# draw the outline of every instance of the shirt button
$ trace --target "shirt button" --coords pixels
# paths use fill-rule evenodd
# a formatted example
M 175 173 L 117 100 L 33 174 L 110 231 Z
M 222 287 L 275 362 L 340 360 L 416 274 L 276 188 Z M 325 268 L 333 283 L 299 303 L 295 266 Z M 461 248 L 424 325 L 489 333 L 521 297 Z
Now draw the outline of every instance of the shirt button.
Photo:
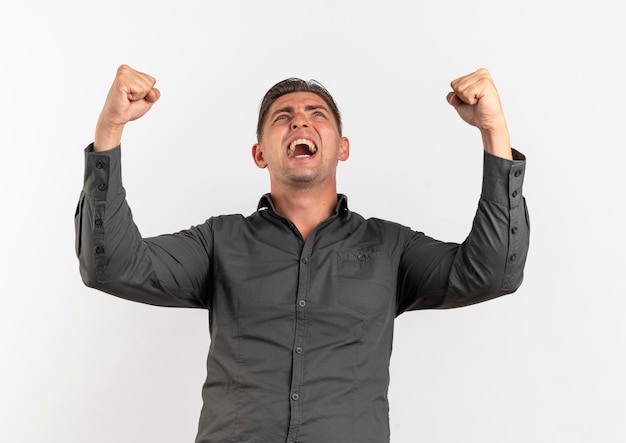
M 104 252 L 104 248 L 101 246 L 99 246 L 95 248 L 96 255 L 97 254 L 103 254 Z
M 293 399 L 291 400 L 298 401 L 299 399 L 299 394 L 297 393 L 292 393 L 291 398 Z
M 103 223 L 102 219 L 96 219 L 95 222 L 94 221 L 96 227 L 102 227 Z
M 306 305 L 306 301 L 304 300 L 300 300 L 298 303 L 300 307 L 304 308 Z
M 302 354 L 303 350 L 302 347 L 298 346 L 297 348 L 296 346 L 295 352 L 298 354 Z
M 518 227 L 514 227 L 511 229 L 511 233 L 515 235 L 516 234 L 518 233 Z
M 309 263 L 309 258 L 305 257 L 303 258 L 302 259 L 302 263 L 307 264 Z
M 522 170 L 516 170 L 514 174 L 515 177 L 517 177 L 521 176 L 522 172 Z
M 105 166 L 104 162 L 97 162 L 96 164 L 96 168 L 99 169 L 103 169 Z
M 512 196 L 513 198 L 517 197 L 518 193 L 517 189 L 516 191 L 513 191 Z
M 510 261 L 515 261 L 517 258 L 516 254 L 512 254 L 510 257 Z
M 105 191 L 107 189 L 107 185 L 105 184 L 100 184 L 98 187 L 99 190 L 101 191 Z
M 364 261 L 366 258 L 367 257 L 363 254 L 359 254 L 357 257 L 358 260 L 360 261 Z

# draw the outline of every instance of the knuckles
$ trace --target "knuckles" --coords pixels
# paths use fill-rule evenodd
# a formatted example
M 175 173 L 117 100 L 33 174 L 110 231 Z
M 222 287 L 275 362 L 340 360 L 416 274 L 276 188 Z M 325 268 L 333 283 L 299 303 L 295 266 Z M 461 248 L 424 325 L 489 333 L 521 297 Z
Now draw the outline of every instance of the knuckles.
M 478 99 L 486 95 L 490 95 L 496 89 L 489 70 L 483 67 L 467 75 L 457 78 L 450 83 L 451 88 L 460 99 L 464 102 L 470 104 L 477 103 Z
M 152 88 L 156 82 L 156 79 L 146 74 L 140 72 L 134 69 L 126 64 L 121 64 L 117 69 L 116 76 L 116 80 L 125 83 L 145 84 L 150 88 Z

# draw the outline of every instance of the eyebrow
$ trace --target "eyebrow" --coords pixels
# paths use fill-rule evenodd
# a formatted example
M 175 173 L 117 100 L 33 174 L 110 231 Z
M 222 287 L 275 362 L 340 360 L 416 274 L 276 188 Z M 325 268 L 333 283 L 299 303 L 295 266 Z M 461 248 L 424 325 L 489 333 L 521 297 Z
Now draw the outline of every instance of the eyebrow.
M 291 106 L 288 106 L 278 109 L 271 114 L 272 119 L 277 115 L 282 113 L 286 113 L 293 114 L 295 109 Z M 329 110 L 326 106 L 319 104 L 315 104 L 317 105 L 306 105 L 305 107 L 305 111 L 311 111 L 320 109 L 329 112 Z

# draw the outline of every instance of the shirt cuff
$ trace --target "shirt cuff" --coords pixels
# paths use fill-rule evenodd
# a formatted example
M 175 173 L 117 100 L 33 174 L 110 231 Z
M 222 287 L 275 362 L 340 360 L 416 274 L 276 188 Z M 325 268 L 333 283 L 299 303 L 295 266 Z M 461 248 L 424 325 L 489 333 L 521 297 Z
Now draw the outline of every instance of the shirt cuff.
M 512 148 L 513 156 L 513 160 L 509 160 L 484 152 L 484 166 L 483 173 L 482 198 L 486 200 L 505 207 L 514 208 L 520 205 L 523 199 L 522 194 L 522 188 L 526 164 L 526 158 L 523 154 Z
M 85 152 L 84 182 L 83 189 L 84 193 L 97 201 L 105 201 L 111 196 L 117 195 L 123 191 L 121 175 L 121 147 L 119 146 L 110 150 L 99 152 L 93 152 L 93 143 L 86 147 Z

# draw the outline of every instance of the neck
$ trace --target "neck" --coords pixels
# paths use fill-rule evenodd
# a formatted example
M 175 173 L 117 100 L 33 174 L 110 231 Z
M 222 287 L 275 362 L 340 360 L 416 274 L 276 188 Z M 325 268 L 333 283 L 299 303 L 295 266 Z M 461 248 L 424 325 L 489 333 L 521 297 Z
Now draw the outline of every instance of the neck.
M 305 241 L 314 229 L 322 222 L 327 219 L 334 213 L 337 203 L 337 197 L 336 188 L 330 187 L 323 191 L 319 189 L 307 189 L 289 190 L 288 192 L 272 187 L 271 195 L 274 206 L 277 212 L 294 223 Z

